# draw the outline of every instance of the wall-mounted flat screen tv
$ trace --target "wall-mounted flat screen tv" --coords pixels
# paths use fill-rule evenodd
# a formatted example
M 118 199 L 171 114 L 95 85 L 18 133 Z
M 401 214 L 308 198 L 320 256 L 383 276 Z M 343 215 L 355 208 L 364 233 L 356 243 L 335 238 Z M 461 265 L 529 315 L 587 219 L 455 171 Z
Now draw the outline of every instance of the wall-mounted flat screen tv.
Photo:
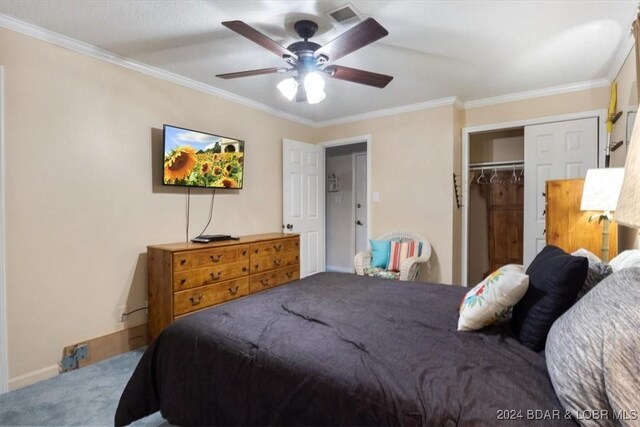
M 226 137 L 173 126 L 165 124 L 163 128 L 164 144 L 163 185 L 192 187 L 239 189 L 243 188 L 244 163 L 244 141 Z

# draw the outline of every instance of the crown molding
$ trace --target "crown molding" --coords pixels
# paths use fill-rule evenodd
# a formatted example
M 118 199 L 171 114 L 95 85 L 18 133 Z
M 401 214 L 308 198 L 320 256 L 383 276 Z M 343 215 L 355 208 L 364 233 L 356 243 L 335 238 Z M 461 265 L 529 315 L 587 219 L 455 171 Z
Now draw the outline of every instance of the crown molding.
M 468 101 L 464 102 L 464 109 L 468 109 L 524 100 L 535 98 L 555 95 L 584 90 L 609 86 L 612 82 L 606 78 L 599 79 L 546 88 L 516 93 L 494 97 Z
M 457 105 L 461 104 L 461 100 L 457 97 L 449 97 L 435 100 L 391 108 L 378 110 L 366 113 L 344 117 L 337 119 L 319 122 L 315 123 L 314 127 L 319 128 L 354 122 L 404 113 L 409 112 L 451 105 Z
M 65 48 L 133 70 L 154 77 L 204 93 L 215 96 L 253 108 L 289 120 L 311 127 L 315 126 L 315 122 L 292 114 L 286 113 L 263 104 L 195 80 L 170 72 L 121 56 L 110 51 L 46 29 L 39 27 L 4 14 L 0 14 L 0 26 Z
M 608 79 L 612 82 L 616 79 L 626 60 L 634 46 L 635 42 L 634 35 L 629 31 L 626 37 L 622 41 L 614 59 L 612 62 L 607 75 Z

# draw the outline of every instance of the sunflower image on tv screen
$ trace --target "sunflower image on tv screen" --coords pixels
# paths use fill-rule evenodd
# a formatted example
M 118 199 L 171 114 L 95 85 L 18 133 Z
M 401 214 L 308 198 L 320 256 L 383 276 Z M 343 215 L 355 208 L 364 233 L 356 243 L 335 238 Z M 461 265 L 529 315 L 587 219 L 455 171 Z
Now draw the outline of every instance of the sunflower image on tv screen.
M 244 141 L 196 131 L 165 125 L 164 130 L 164 159 L 163 184 L 172 185 L 194 187 L 239 189 L 243 187 Z

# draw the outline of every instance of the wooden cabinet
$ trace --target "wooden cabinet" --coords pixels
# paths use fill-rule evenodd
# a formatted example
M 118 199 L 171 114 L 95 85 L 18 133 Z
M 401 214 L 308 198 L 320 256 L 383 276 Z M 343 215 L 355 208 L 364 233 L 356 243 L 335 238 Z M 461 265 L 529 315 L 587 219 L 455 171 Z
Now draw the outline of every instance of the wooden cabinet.
M 523 211 L 524 187 L 522 182 L 510 183 L 510 173 L 489 186 L 489 196 L 487 201 L 488 223 L 489 267 L 488 274 L 504 265 L 513 263 L 522 265 L 523 259 Z
M 300 277 L 299 258 L 299 235 L 278 233 L 243 236 L 238 240 L 200 244 L 190 242 L 148 246 L 147 260 L 148 264 L 149 334 L 151 341 L 168 325 L 178 317 L 218 304 L 290 282 Z
M 584 185 L 584 179 L 565 179 L 563 180 L 547 180 L 546 185 L 546 243 L 557 246 L 569 253 L 581 248 L 587 249 L 597 256 L 601 256 L 602 238 L 602 225 L 595 216 L 593 221 L 589 222 L 589 216 L 601 214 L 594 211 L 580 211 L 582 193 Z M 609 260 L 617 255 L 617 223 L 611 220 L 610 230 Z

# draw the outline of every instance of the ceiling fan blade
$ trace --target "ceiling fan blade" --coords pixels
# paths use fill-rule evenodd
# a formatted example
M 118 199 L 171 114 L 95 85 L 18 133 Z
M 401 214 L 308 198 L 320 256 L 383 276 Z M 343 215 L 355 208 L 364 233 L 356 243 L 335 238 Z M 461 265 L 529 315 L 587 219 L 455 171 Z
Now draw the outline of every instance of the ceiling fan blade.
M 296 102 L 306 102 L 307 100 L 307 96 L 306 91 L 303 85 L 299 85 L 296 94 Z
M 322 70 L 333 78 L 353 82 L 376 87 L 383 88 L 394 78 L 392 76 L 356 69 L 337 65 L 329 65 Z
M 332 62 L 379 39 L 388 35 L 388 31 L 383 27 L 373 18 L 368 18 L 340 35 L 314 52 L 316 58 L 321 55 L 325 56 Z
M 281 57 L 290 56 L 297 60 L 297 56 L 292 52 L 274 41 L 265 35 L 242 21 L 237 20 L 222 22 L 224 26 L 239 34 Z
M 271 67 L 273 68 L 268 68 L 252 70 L 239 72 L 220 74 L 216 75 L 216 77 L 226 79 L 230 79 L 244 77 L 259 75 L 269 74 L 274 73 L 284 73 L 290 70 L 289 69 L 280 67 Z

